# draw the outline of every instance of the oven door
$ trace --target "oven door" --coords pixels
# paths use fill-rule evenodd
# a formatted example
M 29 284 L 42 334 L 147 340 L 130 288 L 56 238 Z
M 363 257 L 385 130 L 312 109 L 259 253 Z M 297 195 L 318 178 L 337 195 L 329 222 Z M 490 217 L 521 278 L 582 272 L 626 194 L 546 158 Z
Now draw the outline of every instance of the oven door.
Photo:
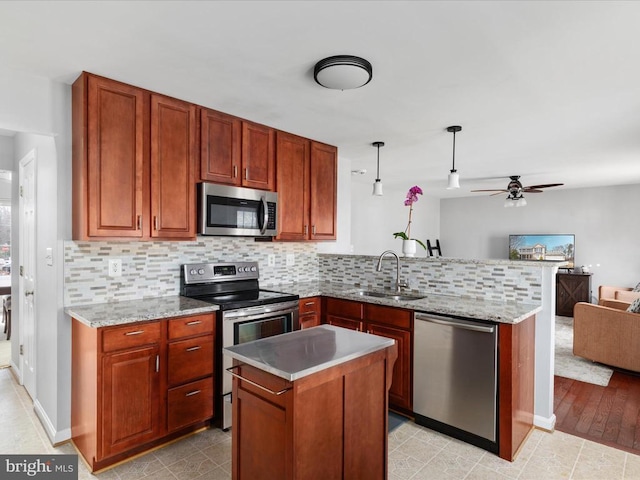
M 200 183 L 199 188 L 199 234 L 206 235 L 241 236 L 273 236 L 277 234 L 277 193 L 273 192 L 205 183 Z
M 222 311 L 222 344 L 223 348 L 280 334 L 287 333 L 299 328 L 298 323 L 298 309 L 299 303 L 294 301 L 273 304 L 226 311 Z M 225 430 L 231 427 L 232 410 L 231 405 L 232 377 L 225 369 L 232 367 L 232 358 L 222 354 L 222 368 L 220 373 L 222 377 L 222 409 L 221 428 Z

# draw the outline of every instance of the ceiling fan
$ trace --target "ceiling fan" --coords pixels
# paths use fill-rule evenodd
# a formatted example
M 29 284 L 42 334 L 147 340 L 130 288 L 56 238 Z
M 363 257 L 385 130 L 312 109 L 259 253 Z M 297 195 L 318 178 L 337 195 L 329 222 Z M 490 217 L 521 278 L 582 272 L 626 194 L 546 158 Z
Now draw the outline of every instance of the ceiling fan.
M 522 193 L 542 193 L 544 188 L 548 188 L 565 185 L 563 183 L 545 184 L 523 187 L 522 183 L 519 180 L 520 176 L 515 176 L 510 176 L 510 181 L 506 189 L 494 189 L 472 190 L 472 192 L 496 192 L 491 195 L 497 195 L 501 193 L 508 193 L 505 203 L 505 207 L 509 207 L 513 206 L 517 207 L 526 206 L 526 201 Z

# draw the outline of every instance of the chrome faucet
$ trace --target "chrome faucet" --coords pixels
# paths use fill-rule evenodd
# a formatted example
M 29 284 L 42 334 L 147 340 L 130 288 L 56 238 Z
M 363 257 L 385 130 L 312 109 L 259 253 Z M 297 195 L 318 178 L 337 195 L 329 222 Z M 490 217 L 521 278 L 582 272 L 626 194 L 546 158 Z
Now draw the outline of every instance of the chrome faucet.
M 390 250 L 385 250 L 380 256 L 376 267 L 376 271 L 379 272 L 382 270 L 382 261 L 384 256 L 388 254 L 395 256 L 396 262 L 396 285 L 395 289 L 397 293 L 400 293 L 402 287 L 407 287 L 407 284 L 400 282 L 400 274 L 399 257 L 394 251 Z

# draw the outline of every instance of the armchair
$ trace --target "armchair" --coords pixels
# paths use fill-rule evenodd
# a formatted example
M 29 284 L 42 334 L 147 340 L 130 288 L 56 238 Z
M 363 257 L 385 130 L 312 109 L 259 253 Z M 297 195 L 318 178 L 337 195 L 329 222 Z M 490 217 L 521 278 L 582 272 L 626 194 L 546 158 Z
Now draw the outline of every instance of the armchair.
M 610 300 L 602 299 L 599 305 L 580 302 L 574 306 L 574 329 L 573 354 L 593 361 L 640 373 L 640 314 L 627 312 L 626 308 L 631 304 L 617 300 Z
M 617 300 L 632 303 L 635 299 L 640 298 L 640 292 L 634 292 L 631 287 L 620 287 L 600 285 L 599 288 L 599 299 L 601 300 L 605 299 L 610 300 Z

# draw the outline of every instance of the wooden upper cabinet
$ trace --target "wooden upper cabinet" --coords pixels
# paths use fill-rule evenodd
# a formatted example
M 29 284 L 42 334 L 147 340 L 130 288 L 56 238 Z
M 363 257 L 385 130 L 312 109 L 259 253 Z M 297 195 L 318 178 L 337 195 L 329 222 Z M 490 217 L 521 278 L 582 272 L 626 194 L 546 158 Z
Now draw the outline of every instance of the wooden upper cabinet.
M 240 119 L 214 110 L 201 108 L 200 118 L 201 132 L 200 159 L 200 180 L 239 186 L 242 182 L 241 171 L 241 155 L 242 123 Z
M 72 116 L 73 144 L 73 239 L 84 240 L 94 237 L 143 237 L 142 227 L 145 142 L 145 124 L 147 120 L 148 102 L 144 90 L 104 78 L 83 74 L 74 82 L 72 90 L 73 101 Z
M 151 93 L 146 90 L 84 72 L 72 86 L 72 131 L 73 180 L 72 185 L 73 207 L 73 240 L 96 240 L 109 238 L 148 239 L 152 238 L 191 239 L 196 237 L 195 161 L 197 156 L 196 106 L 179 100 Z
M 303 241 L 308 240 L 336 240 L 337 178 L 337 148 L 283 132 L 278 131 L 276 137 L 276 187 L 279 197 L 279 226 L 277 240 Z
M 250 122 L 242 121 L 242 185 L 246 187 L 272 191 L 275 190 L 275 132 L 272 128 Z
M 196 106 L 183 101 L 153 94 L 151 100 L 151 236 L 163 238 L 194 238 L 196 234 L 196 215 L 194 161 L 196 154 Z
M 337 148 L 316 142 L 311 142 L 310 169 L 310 240 L 336 240 L 337 191 Z
M 309 186 L 310 141 L 304 138 L 278 131 L 276 135 L 276 183 L 279 200 L 278 231 L 277 240 L 286 240 L 301 241 L 309 239 L 309 206 L 310 198 L 308 184 Z

